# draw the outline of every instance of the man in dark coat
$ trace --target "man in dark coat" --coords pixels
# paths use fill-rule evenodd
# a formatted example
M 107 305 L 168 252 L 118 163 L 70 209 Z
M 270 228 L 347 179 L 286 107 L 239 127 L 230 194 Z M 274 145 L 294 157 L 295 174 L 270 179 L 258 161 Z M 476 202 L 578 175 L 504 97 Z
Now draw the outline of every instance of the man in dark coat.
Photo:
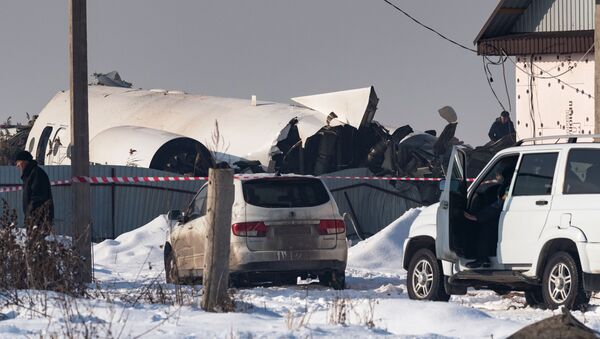
M 503 111 L 500 116 L 500 117 L 495 120 L 490 129 L 488 133 L 490 140 L 495 142 L 499 140 L 503 137 L 510 134 L 515 134 L 515 130 L 514 125 L 509 116 L 509 112 Z
M 475 223 L 477 227 L 474 231 L 476 232 L 474 248 L 475 248 L 475 260 L 466 264 L 467 268 L 477 268 L 482 267 L 486 268 L 490 266 L 489 256 L 495 256 L 498 237 L 498 225 L 505 198 L 506 186 L 502 185 L 497 189 L 497 200 L 490 205 L 485 207 L 477 213 L 473 214 L 464 211 L 465 218 Z
M 29 152 L 25 151 L 20 151 L 16 157 L 16 167 L 20 169 L 23 182 L 23 210 L 26 221 L 29 217 L 34 226 L 45 221 L 49 226 L 52 222 L 54 217 L 54 209 L 50 182 L 48 176 L 43 169 L 39 167 L 37 163 Z

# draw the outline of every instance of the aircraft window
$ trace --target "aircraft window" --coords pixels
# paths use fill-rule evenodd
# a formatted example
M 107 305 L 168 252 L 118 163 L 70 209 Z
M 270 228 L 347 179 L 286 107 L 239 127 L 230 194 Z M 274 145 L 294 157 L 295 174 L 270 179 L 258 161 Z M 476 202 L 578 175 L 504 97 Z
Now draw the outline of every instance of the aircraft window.
M 513 192 L 513 196 L 551 195 L 553 179 L 558 153 L 539 153 L 537 154 L 527 154 L 523 156 L 517 176 Z
M 28 150 L 30 153 L 34 151 L 33 150 L 35 142 L 35 137 L 33 137 L 30 142 L 28 148 Z
M 44 165 L 46 150 L 51 133 L 53 128 L 50 126 L 46 126 L 43 130 L 40 136 L 40 138 L 38 144 L 36 155 L 36 160 L 40 165 Z

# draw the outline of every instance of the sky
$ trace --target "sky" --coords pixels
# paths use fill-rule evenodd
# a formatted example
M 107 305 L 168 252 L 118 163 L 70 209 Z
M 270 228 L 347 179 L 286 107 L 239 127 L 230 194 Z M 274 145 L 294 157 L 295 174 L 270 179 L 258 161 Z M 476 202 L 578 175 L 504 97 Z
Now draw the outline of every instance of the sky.
M 442 129 L 445 123 L 437 114 L 437 109 L 446 105 L 453 106 L 459 115 L 458 138 L 477 146 L 486 142 L 488 128 L 502 110 L 488 87 L 480 56 L 457 47 L 419 26 L 381 0 L 231 0 L 211 1 L 189 0 L 168 1 L 148 0 L 88 0 L 88 73 L 116 71 L 137 88 L 182 90 L 190 93 L 248 99 L 254 94 L 260 100 L 290 103 L 292 97 L 374 86 L 380 100 L 375 119 L 390 128 L 410 124 L 415 130 Z M 3 86 L 0 96 L 0 120 L 25 121 L 25 112 L 36 115 L 55 94 L 69 87 L 67 1 L 4 0 L 0 5 L 0 70 Z M 393 0 L 395 4 L 449 37 L 469 47 L 497 4 L 497 0 Z M 495 71 L 493 84 L 503 103 L 508 106 L 501 72 Z M 514 97 L 514 68 L 507 66 L 509 94 Z

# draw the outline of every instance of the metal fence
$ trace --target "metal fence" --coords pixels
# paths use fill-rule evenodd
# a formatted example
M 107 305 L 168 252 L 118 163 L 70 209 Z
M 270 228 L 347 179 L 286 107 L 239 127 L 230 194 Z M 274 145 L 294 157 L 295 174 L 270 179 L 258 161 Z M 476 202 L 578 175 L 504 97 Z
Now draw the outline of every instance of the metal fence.
M 172 209 L 185 210 L 192 197 L 206 181 L 178 181 L 176 182 L 152 182 L 101 184 L 91 184 L 91 201 L 92 239 L 96 242 L 106 239 L 113 239 L 122 234 L 137 228 Z M 378 232 L 411 208 L 423 205 L 420 201 L 420 196 L 415 184 L 397 181 L 393 184 L 388 181 L 323 179 L 325 183 L 331 191 L 342 214 L 350 213 L 356 221 L 357 231 L 348 224 L 348 234 L 352 237 L 355 233 L 362 237 L 367 237 Z M 55 209 L 55 231 L 60 234 L 69 234 L 69 225 L 72 215 L 71 193 L 70 186 L 53 186 L 52 191 Z M 101 165 L 92 165 L 90 169 L 90 176 L 173 176 L 173 173 L 144 168 Z M 20 172 L 14 167 L 0 166 L 0 187 L 21 185 Z M 7 201 L 10 208 L 16 210 L 21 224 L 23 219 L 22 206 L 22 191 L 0 193 L 0 197 Z M 50 180 L 63 180 L 72 178 L 70 166 L 42 166 L 49 176 Z M 346 176 L 369 176 L 373 174 L 367 169 L 351 169 L 330 174 Z
M 134 184 L 123 183 L 105 184 L 91 184 L 91 204 L 92 238 L 95 242 L 110 238 L 114 238 L 121 234 L 132 230 L 149 222 L 160 214 L 164 214 L 171 209 L 181 209 L 187 205 L 195 193 L 205 181 L 182 181 L 180 182 L 142 182 Z M 70 186 L 53 186 L 52 190 L 55 212 L 55 231 L 60 234 L 69 234 L 69 225 L 72 215 L 71 193 Z M 144 168 L 100 165 L 92 165 L 90 169 L 90 176 L 172 176 L 173 173 Z M 12 167 L 0 166 L 0 187 L 19 185 L 22 183 L 18 169 Z M 7 200 L 9 207 L 16 210 L 21 224 L 23 219 L 22 206 L 22 191 L 0 193 L 0 197 Z M 51 180 L 63 180 L 72 178 L 70 166 L 42 166 Z
M 352 215 L 356 223 L 357 230 L 347 224 L 349 237 L 356 234 L 361 238 L 368 237 L 376 233 L 398 218 L 410 208 L 423 206 L 419 191 L 415 185 L 432 185 L 428 183 L 393 182 L 380 180 L 350 180 L 322 179 L 330 190 L 335 199 L 341 214 L 348 213 Z M 332 176 L 371 176 L 373 175 L 366 167 L 356 169 L 350 169 L 328 174 Z M 439 183 L 434 183 L 436 190 Z

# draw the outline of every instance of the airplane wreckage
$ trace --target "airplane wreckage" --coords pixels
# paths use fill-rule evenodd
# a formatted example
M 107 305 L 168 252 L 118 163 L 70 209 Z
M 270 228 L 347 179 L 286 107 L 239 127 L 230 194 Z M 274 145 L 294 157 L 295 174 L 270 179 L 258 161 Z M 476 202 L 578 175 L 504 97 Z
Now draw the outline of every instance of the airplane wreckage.
M 184 175 L 206 176 L 209 168 L 225 161 L 239 173 L 273 172 L 318 175 L 333 173 L 357 173 L 348 170 L 362 169 L 362 175 L 382 176 L 443 177 L 452 146 L 461 142 L 454 136 L 458 120 L 453 108 L 445 107 L 438 111 L 448 123 L 438 137 L 434 131 L 416 132 L 408 125 L 391 130 L 374 120 L 379 100 L 373 87 L 292 98 L 298 105 L 237 99 L 188 94 L 180 91 L 131 89 L 128 85 L 117 76 L 109 85 L 90 85 L 88 93 L 89 111 L 90 162 L 100 164 L 135 166 L 163 170 Z M 39 163 L 45 165 L 70 165 L 70 93 L 62 90 L 40 112 L 29 134 L 25 146 Z M 435 182 L 414 183 L 385 181 L 386 189 L 410 189 L 409 199 L 419 205 L 429 204 L 439 200 L 439 191 Z M 512 137 L 469 150 L 469 176 L 475 176 L 496 152 L 515 143 Z M 374 233 L 387 224 L 375 226 Z M 218 135 L 214 132 L 218 122 Z

